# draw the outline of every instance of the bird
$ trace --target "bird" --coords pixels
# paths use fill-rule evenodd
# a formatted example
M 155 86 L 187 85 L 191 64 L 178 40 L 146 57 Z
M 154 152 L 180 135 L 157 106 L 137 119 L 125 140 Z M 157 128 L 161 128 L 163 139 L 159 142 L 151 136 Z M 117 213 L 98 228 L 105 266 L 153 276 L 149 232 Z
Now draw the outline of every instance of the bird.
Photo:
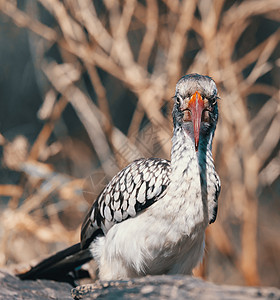
M 194 268 L 202 261 L 205 245 L 205 232 L 207 225 L 216 221 L 218 202 L 221 186 L 219 177 L 215 170 L 214 162 L 212 154 L 212 143 L 218 120 L 218 91 L 214 80 L 209 76 L 193 73 L 181 77 L 176 85 L 172 114 L 173 118 L 173 131 L 170 161 L 165 159 L 157 158 L 144 158 L 136 160 L 116 174 L 98 196 L 86 216 L 82 225 L 80 242 L 46 259 L 26 272 L 18 275 L 21 279 L 51 279 L 59 281 L 67 281 L 73 283 L 75 279 L 74 273 L 85 263 L 94 259 L 98 267 L 98 276 L 100 280 L 122 280 L 150 275 L 173 274 L 180 274 L 191 275 Z

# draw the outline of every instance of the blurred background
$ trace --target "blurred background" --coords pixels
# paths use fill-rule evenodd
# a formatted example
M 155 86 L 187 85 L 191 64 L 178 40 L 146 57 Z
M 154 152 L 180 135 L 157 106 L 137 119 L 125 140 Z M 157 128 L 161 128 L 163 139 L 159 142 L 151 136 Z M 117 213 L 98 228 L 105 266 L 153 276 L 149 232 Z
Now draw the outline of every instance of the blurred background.
M 276 0 L 252 0 L 244 1 L 222 0 L 118 0 L 36 0 L 1 0 L 0 5 L 0 146 L 1 151 L 0 188 L 0 267 L 16 270 L 37 262 L 49 254 L 79 241 L 80 226 L 89 207 L 104 186 L 118 170 L 139 157 L 153 157 L 170 158 L 172 127 L 171 111 L 175 86 L 178 79 L 185 74 L 194 72 L 211 76 L 217 83 L 220 97 L 219 104 L 220 117 L 213 148 L 216 165 L 222 184 L 217 221 L 207 229 L 206 255 L 202 265 L 195 270 L 195 275 L 217 283 L 252 285 L 280 286 L 280 183 L 279 179 L 280 167 L 279 143 L 280 129 L 280 43 L 280 2 Z

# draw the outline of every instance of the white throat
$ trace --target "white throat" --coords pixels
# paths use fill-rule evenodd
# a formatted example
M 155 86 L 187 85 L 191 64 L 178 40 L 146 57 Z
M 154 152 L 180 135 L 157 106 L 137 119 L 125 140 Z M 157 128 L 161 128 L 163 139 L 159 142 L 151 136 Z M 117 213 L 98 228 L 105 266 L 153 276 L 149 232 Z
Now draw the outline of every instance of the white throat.
M 201 229 L 201 226 L 206 227 L 208 223 L 208 212 L 207 197 L 205 197 L 205 193 L 201 184 L 201 169 L 207 170 L 199 161 L 199 157 L 198 152 L 195 151 L 194 143 L 191 138 L 181 127 L 177 129 L 175 129 L 172 141 L 170 185 L 167 192 L 166 202 L 167 208 L 172 207 L 173 212 L 177 210 L 176 215 L 182 227 L 184 234 L 189 235 L 196 231 L 194 227 L 200 227 L 197 229 Z

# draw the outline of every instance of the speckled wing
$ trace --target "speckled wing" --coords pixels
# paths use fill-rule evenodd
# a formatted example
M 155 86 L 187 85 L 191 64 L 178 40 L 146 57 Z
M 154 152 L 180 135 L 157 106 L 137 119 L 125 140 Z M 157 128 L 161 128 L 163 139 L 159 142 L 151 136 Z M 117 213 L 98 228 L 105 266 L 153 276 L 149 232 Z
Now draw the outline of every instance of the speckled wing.
M 140 159 L 135 161 L 119 172 L 109 183 L 104 189 L 93 204 L 91 209 L 87 215 L 82 226 L 81 237 L 81 242 L 82 248 L 88 247 L 92 240 L 99 234 L 105 234 L 115 224 L 123 221 L 130 217 L 135 217 L 138 213 L 151 205 L 165 195 L 166 189 L 170 182 L 170 161 L 156 158 L 150 158 L 148 159 Z

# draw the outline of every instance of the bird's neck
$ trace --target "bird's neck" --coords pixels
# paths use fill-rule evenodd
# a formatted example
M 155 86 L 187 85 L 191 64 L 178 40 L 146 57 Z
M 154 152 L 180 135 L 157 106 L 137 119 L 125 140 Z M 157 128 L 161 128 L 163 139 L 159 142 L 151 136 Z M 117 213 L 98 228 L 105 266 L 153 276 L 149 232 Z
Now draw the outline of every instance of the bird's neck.
M 176 207 L 179 207 L 178 214 L 183 214 L 183 216 L 187 216 L 189 220 L 185 223 L 191 228 L 185 228 L 188 232 L 192 231 L 194 226 L 201 224 L 206 227 L 208 223 L 207 185 L 206 178 L 209 167 L 213 162 L 211 150 L 212 137 L 200 145 L 198 151 L 195 150 L 194 142 L 190 136 L 181 128 L 175 128 L 172 140 L 171 163 L 171 173 L 170 177 L 171 181 L 169 191 L 169 195 L 177 202 Z

